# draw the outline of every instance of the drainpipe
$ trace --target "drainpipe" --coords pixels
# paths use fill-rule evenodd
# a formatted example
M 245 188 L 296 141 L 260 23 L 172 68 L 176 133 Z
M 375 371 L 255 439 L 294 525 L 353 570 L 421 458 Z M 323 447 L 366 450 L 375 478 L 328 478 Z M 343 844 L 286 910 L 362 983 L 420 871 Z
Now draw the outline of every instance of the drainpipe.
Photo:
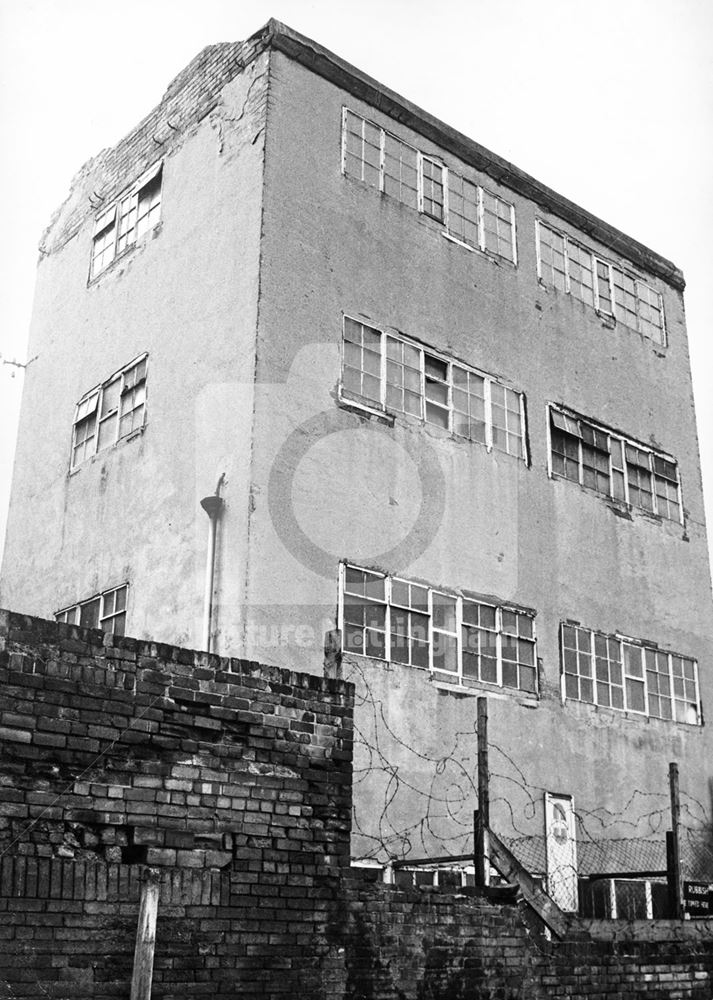
M 202 649 L 211 652 L 211 629 L 213 613 L 213 598 L 215 567 L 215 553 L 217 524 L 225 502 L 219 495 L 220 487 L 224 478 L 222 473 L 217 484 L 215 494 L 203 498 L 200 502 L 201 506 L 209 516 L 209 526 L 205 580 L 203 626 Z

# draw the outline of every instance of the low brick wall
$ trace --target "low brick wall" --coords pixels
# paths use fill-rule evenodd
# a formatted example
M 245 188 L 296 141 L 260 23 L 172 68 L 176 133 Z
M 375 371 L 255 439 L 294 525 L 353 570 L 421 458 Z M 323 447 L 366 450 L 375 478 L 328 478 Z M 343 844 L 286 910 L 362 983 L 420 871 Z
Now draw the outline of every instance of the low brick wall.
M 346 991 L 332 995 L 342 998 L 412 998 L 416 1000 L 545 1000 L 552 998 L 582 1000 L 710 1000 L 713 995 L 713 921 L 627 923 L 623 921 L 593 922 L 573 921 L 572 935 L 565 941 L 549 940 L 537 918 L 522 900 L 514 904 L 498 904 L 477 896 L 455 896 L 438 889 L 399 889 L 345 878 L 346 903 L 334 932 L 345 946 L 341 980 Z
M 347 683 L 179 649 L 0 612 L 0 838 L 4 945 L 0 960 L 0 997 L 44 997 L 125 996 L 132 961 L 141 872 L 146 865 L 163 868 L 155 995 L 214 993 L 234 994 L 238 976 L 245 997 L 307 989 L 321 958 L 330 904 L 339 894 L 338 872 L 349 863 L 353 690 Z
M 298 996 L 305 1000 L 545 1000 L 550 997 L 709 1000 L 713 994 L 713 925 L 709 922 L 625 924 L 574 921 L 570 940 L 551 942 L 527 905 L 434 889 L 401 889 L 374 881 L 374 873 L 349 868 L 353 688 L 346 683 L 57 624 L 0 611 L 0 1000 L 128 998 L 141 884 L 148 866 L 159 870 L 160 888 L 153 998 L 260 998 Z

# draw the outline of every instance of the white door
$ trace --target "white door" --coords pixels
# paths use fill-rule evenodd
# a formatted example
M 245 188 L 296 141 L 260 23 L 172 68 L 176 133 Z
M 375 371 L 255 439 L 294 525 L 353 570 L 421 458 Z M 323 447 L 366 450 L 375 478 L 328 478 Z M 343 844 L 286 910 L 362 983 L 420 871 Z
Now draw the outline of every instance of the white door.
M 575 820 L 573 800 L 571 796 L 545 793 L 546 858 L 547 862 L 547 888 L 549 894 L 562 910 L 575 912 L 578 908 L 578 892 L 576 846 Z

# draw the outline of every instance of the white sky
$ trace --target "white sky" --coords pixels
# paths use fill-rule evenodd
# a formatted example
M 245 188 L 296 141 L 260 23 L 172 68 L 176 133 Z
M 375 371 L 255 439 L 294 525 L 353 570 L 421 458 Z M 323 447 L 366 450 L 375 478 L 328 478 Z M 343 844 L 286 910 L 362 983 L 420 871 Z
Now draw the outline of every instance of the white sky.
M 682 267 L 687 280 L 686 303 L 709 524 L 713 526 L 713 395 L 708 384 L 713 365 L 713 9 L 711 0 L 445 0 L 361 0 L 350 5 L 329 0 L 111 0 L 0 0 L 0 124 L 3 132 L 0 181 L 5 192 L 0 253 L 0 357 L 25 361 L 38 241 L 53 211 L 67 195 L 71 178 L 87 158 L 122 138 L 160 99 L 168 83 L 206 43 L 245 39 L 273 16 L 329 48 L 364 71 Z M 2 544 L 23 372 L 0 364 L 0 551 Z

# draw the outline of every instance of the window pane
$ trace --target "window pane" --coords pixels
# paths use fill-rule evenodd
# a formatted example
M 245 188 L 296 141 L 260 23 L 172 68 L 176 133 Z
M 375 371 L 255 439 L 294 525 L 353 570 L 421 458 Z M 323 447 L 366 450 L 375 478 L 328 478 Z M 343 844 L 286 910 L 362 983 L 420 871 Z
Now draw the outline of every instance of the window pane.
M 90 628 L 97 628 L 99 624 L 100 598 L 98 597 L 80 606 L 80 626 Z
M 480 248 L 480 240 L 478 218 L 478 189 L 476 185 L 449 171 L 448 179 L 449 195 L 448 228 L 451 235 L 465 243 L 476 248 Z
M 121 381 L 119 377 L 103 386 L 100 413 L 102 417 L 115 410 L 118 406 L 121 386 Z
M 483 218 L 483 237 L 485 250 L 511 261 L 514 261 L 514 235 L 511 214 L 511 206 L 486 190 L 482 190 Z
M 418 209 L 418 155 L 416 150 L 387 133 L 384 133 L 384 193 L 395 198 L 414 209 Z
M 442 166 L 423 156 L 422 161 L 422 209 L 423 213 L 432 217 L 439 221 L 444 221 L 444 171 Z
M 457 651 L 456 637 L 443 633 L 434 633 L 433 638 L 433 669 L 456 673 L 458 672 Z
M 382 388 L 381 379 L 381 332 L 345 317 L 344 326 L 344 345 L 342 379 L 342 387 L 352 395 L 358 396 L 370 404 L 380 404 Z
M 594 306 L 594 279 L 592 257 L 591 252 L 568 239 L 567 244 L 569 282 L 570 293 L 590 306 Z
M 637 681 L 628 677 L 626 682 L 627 704 L 627 708 L 632 711 L 645 712 L 644 691 L 644 685 L 642 681 Z
M 563 236 L 555 232 L 540 222 L 538 225 L 540 278 L 544 283 L 561 291 L 566 291 L 565 241 Z
M 139 192 L 138 197 L 137 220 L 136 225 L 137 229 L 136 234 L 137 238 L 154 226 L 160 218 L 162 174 L 160 170 L 157 175 L 148 182 Z
M 106 418 L 99 423 L 98 441 L 97 450 L 99 451 L 115 443 L 117 438 L 117 414 L 115 413 L 111 416 Z
M 433 623 L 435 627 L 449 631 L 454 631 L 456 626 L 456 599 L 448 595 L 437 593 L 433 593 Z
M 612 304 L 610 278 L 610 270 L 609 265 L 604 262 L 596 260 L 596 282 L 598 297 L 598 307 L 600 311 L 610 315 L 613 311 Z

